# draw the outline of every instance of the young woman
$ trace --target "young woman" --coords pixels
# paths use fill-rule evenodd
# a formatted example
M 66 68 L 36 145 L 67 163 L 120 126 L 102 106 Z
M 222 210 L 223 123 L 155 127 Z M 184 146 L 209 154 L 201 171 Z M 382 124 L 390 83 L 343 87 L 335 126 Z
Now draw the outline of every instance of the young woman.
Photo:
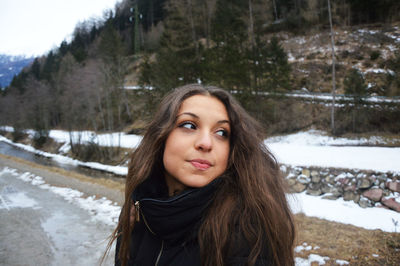
M 249 116 L 230 94 L 221 89 L 196 85 L 189 85 L 175 89 L 162 101 L 140 144 L 132 155 L 126 182 L 125 201 L 112 242 L 117 238 L 116 253 L 116 265 L 289 265 L 293 265 L 294 223 L 285 197 L 283 181 L 277 163 L 272 155 L 263 144 L 264 136 L 258 123 Z

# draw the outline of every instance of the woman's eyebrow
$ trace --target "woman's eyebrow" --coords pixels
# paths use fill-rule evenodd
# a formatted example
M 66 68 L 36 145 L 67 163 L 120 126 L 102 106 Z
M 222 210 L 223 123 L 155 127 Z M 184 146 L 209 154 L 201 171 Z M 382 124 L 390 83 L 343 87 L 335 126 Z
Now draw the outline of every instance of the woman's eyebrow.
M 177 117 L 179 117 L 183 115 L 188 115 L 193 117 L 197 119 L 199 119 L 199 115 L 198 117 L 196 114 L 189 112 L 184 112 L 182 113 L 177 115 Z
M 194 118 L 199 119 L 201 118 L 197 115 L 193 113 L 189 112 L 184 112 L 182 113 L 177 115 L 177 118 L 183 115 L 188 115 L 193 117 Z M 225 123 L 230 125 L 230 121 L 228 120 L 221 120 L 217 121 L 217 124 L 225 124 Z
M 222 124 L 226 123 L 230 125 L 230 124 L 229 120 L 221 120 L 216 123 L 218 124 Z

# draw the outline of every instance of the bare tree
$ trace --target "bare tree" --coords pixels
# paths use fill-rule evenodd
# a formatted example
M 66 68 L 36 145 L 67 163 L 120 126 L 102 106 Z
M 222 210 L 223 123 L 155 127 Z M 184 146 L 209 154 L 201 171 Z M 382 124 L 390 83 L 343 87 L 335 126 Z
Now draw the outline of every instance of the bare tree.
M 329 17 L 330 27 L 331 42 L 332 56 L 332 98 L 331 117 L 331 128 L 332 134 L 335 134 L 335 98 L 336 90 L 335 71 L 335 54 L 334 37 L 334 33 L 333 29 L 332 20 L 331 9 L 330 0 L 327 0 Z
M 254 49 L 255 44 L 254 27 L 253 9 L 253 7 L 252 0 L 250 0 L 248 1 L 249 15 L 249 33 L 250 41 L 252 49 Z
M 197 36 L 196 32 L 194 19 L 193 10 L 192 0 L 187 0 L 187 6 L 189 18 L 192 35 L 192 37 L 196 50 L 196 57 L 198 56 L 199 52 L 199 44 L 197 40 Z
M 277 9 L 276 0 L 272 0 L 274 12 L 275 20 L 276 22 L 279 18 L 278 16 Z
M 203 3 L 203 16 L 206 18 L 203 20 L 205 24 L 205 28 L 206 44 L 206 48 L 210 48 L 211 23 L 216 9 L 216 0 L 204 0 Z

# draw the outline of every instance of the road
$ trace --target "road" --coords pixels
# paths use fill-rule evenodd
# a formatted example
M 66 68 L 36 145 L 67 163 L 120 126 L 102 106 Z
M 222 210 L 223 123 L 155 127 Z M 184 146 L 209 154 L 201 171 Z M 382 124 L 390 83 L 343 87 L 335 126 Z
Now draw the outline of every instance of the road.
M 97 212 L 101 212 L 100 208 L 85 209 L 81 202 L 101 203 L 105 201 L 103 196 L 107 196 L 120 204 L 122 200 L 121 192 L 103 185 L 98 182 L 87 182 L 91 179 L 84 180 L 54 172 L 41 166 L 33 166 L 20 160 L 16 161 L 9 157 L 0 156 L 0 265 L 99 265 L 99 261 L 105 250 L 107 239 L 114 228 L 116 219 L 110 220 L 98 218 Z M 113 249 L 103 265 L 113 265 Z M 119 208 L 115 202 L 114 213 Z M 55 193 L 62 191 L 69 193 Z M 32 174 L 28 175 L 27 170 Z M 94 195 L 90 199 L 89 195 Z

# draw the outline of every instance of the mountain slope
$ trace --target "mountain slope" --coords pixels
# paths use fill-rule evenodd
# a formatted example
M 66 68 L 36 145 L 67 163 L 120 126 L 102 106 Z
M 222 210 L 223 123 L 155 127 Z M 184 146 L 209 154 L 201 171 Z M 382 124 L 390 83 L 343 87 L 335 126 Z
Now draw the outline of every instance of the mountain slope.
M 28 65 L 32 62 L 34 58 L 30 57 L 20 56 L 13 56 L 4 54 L 0 54 L 0 88 L 3 88 L 8 86 L 12 80 L 14 76 L 14 75 L 18 75 L 23 68 Z

